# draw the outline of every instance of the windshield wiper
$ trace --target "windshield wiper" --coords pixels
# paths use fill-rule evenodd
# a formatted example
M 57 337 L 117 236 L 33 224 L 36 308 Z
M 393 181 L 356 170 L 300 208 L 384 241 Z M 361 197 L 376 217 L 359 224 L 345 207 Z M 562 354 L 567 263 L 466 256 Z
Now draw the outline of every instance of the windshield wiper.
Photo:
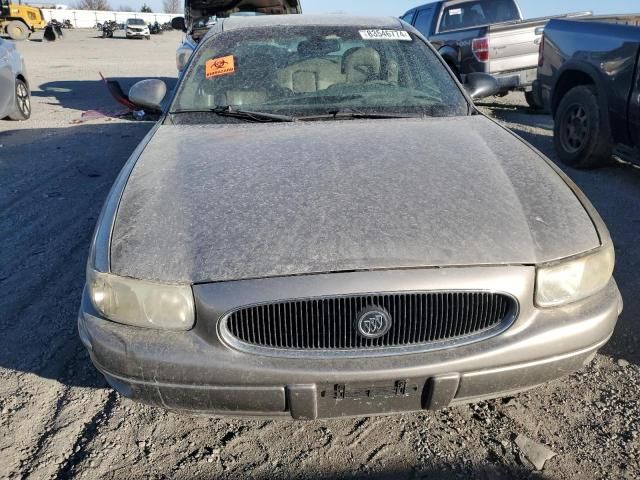
M 219 106 L 214 108 L 206 110 L 180 110 L 172 112 L 172 114 L 191 113 L 213 113 L 219 116 L 239 119 L 258 123 L 281 122 L 292 122 L 296 121 L 296 117 L 274 114 L 263 112 L 256 112 L 236 109 L 230 106 Z
M 324 114 L 321 114 L 309 116 L 297 117 L 297 120 L 304 121 L 309 121 L 331 119 L 396 119 L 419 118 L 423 118 L 423 115 L 412 115 L 393 113 L 381 113 L 365 112 L 349 109 L 334 109 L 336 110 L 331 110 Z

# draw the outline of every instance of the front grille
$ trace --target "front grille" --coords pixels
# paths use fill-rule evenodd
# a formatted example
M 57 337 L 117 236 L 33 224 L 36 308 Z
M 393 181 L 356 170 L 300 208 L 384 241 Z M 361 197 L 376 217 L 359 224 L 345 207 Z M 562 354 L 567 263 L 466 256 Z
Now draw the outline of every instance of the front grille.
M 298 350 L 307 351 L 364 350 L 423 345 L 453 341 L 477 336 L 500 329 L 514 319 L 517 306 L 515 299 L 505 294 L 482 292 L 425 292 L 421 293 L 382 294 L 290 300 L 242 308 L 225 316 L 222 321 L 222 332 L 245 345 L 270 349 Z M 372 312 L 373 325 L 379 338 L 368 338 L 362 327 L 362 318 Z

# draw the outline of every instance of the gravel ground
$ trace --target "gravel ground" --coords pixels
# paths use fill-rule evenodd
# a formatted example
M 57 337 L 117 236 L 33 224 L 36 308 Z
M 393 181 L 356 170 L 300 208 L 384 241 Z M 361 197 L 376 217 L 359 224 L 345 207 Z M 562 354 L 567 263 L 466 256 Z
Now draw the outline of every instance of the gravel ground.
M 132 403 L 112 392 L 91 365 L 77 337 L 75 324 L 90 237 L 102 203 L 121 166 L 152 124 L 108 116 L 120 112 L 99 82 L 98 71 L 131 84 L 139 77 L 175 77 L 174 50 L 181 37 L 174 31 L 148 41 L 101 40 L 95 31 L 70 31 L 63 40 L 52 44 L 32 41 L 19 44 L 29 68 L 34 98 L 34 118 L 24 123 L 0 121 L 0 474 L 4 478 L 109 478 L 330 479 L 337 478 L 442 479 L 640 479 L 640 326 L 638 322 L 640 279 L 640 169 L 621 164 L 593 172 L 568 171 L 600 211 L 610 228 L 618 253 L 617 279 L 626 302 L 616 335 L 590 367 L 570 377 L 516 397 L 438 412 L 386 417 L 302 423 L 187 417 Z M 520 94 L 483 104 L 483 108 L 552 158 L 551 118 L 528 111 Z M 531 446 L 543 445 L 555 454 L 539 472 Z

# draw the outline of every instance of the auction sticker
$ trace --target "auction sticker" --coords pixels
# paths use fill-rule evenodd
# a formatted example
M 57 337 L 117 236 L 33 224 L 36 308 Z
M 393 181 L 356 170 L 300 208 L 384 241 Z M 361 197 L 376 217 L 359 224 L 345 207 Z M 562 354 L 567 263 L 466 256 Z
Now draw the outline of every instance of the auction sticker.
M 402 41 L 413 41 L 410 35 L 407 31 L 401 30 L 385 30 L 376 29 L 372 30 L 362 30 L 359 32 L 362 39 L 369 40 L 379 40 Z
M 205 67 L 205 73 L 206 79 L 210 79 L 216 77 L 230 74 L 235 72 L 235 59 L 233 55 L 230 56 L 222 57 L 212 59 L 207 61 Z

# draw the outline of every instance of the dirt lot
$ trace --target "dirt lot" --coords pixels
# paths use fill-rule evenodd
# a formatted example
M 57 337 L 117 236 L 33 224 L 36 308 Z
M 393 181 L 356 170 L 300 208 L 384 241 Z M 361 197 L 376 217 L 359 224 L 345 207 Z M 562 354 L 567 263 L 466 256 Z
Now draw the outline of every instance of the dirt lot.
M 95 32 L 71 31 L 64 40 L 51 44 L 32 41 L 18 45 L 27 60 L 34 97 L 34 117 L 26 123 L 0 122 L 0 476 L 6 478 L 113 478 L 328 479 L 358 476 L 369 478 L 505 479 L 512 478 L 561 479 L 640 479 L 640 246 L 640 170 L 623 164 L 595 172 L 568 172 L 592 200 L 609 225 L 619 255 L 616 276 L 625 299 L 625 310 L 614 338 L 588 370 L 518 397 L 438 412 L 391 417 L 304 423 L 185 417 L 129 402 L 110 390 L 90 364 L 76 334 L 76 320 L 90 238 L 101 204 L 121 166 L 152 124 L 86 112 L 92 110 L 113 115 L 119 111 L 99 81 L 98 71 L 131 84 L 138 78 L 175 76 L 174 51 L 180 37 L 174 32 L 147 41 L 101 40 Z M 482 107 L 553 159 L 550 117 L 529 113 L 520 95 L 513 95 Z M 557 454 L 537 473 L 516 438 L 522 435 L 543 444 Z

